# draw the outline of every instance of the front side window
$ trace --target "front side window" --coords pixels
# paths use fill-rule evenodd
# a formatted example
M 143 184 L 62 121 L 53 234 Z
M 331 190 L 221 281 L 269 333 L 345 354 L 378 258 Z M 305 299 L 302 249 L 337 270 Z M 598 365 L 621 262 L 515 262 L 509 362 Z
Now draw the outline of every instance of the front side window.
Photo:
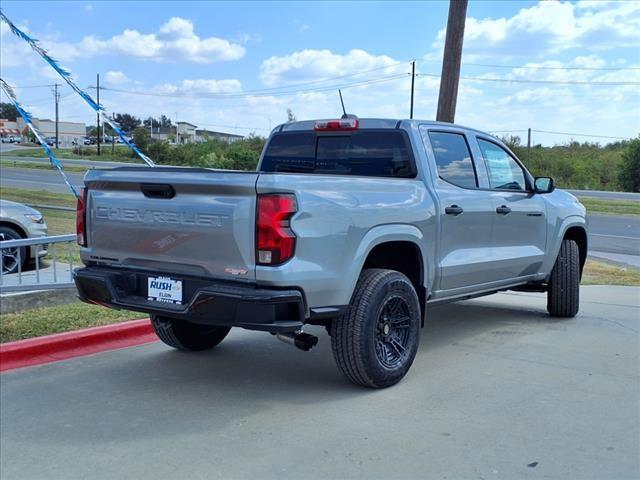
M 448 182 L 454 185 L 465 188 L 473 189 L 477 188 L 477 181 L 475 172 L 468 145 L 463 135 L 455 133 L 433 132 L 428 133 L 433 150 L 437 167 L 439 177 Z
M 526 186 L 525 176 L 522 168 L 508 152 L 496 144 L 482 139 L 477 139 L 488 170 L 490 186 L 493 189 L 526 191 Z

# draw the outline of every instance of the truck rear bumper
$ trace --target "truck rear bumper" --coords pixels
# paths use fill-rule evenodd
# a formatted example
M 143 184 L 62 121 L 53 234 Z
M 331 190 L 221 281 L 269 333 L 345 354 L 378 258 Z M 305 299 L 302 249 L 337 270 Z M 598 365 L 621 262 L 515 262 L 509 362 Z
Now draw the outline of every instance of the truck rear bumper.
M 134 270 L 104 267 L 86 267 L 74 270 L 74 278 L 80 300 L 116 309 L 125 309 L 180 319 L 201 324 L 236 327 L 273 332 L 287 332 L 299 330 L 303 325 L 305 317 L 305 309 L 303 295 L 299 290 L 262 289 L 254 285 L 226 282 L 216 282 L 199 278 L 171 276 L 184 282 L 184 304 L 173 304 L 147 299 L 147 277 L 156 275 Z

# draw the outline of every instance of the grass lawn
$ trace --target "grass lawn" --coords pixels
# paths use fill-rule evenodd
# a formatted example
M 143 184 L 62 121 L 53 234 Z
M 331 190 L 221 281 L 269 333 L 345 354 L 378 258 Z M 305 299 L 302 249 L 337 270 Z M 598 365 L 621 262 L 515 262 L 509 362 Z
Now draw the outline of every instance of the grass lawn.
M 629 267 L 623 267 L 593 260 L 588 259 L 586 263 L 584 273 L 583 271 L 582 285 L 615 285 L 640 286 L 640 270 Z
M 97 148 L 94 146 L 86 146 L 81 148 L 77 154 L 72 148 L 61 148 L 57 150 L 53 150 L 56 157 L 60 159 L 85 159 L 97 161 L 136 162 L 135 158 L 131 156 L 131 151 L 128 147 L 120 145 L 116 146 L 112 155 L 111 144 L 101 146 L 101 155 L 97 156 Z M 27 149 L 13 150 L 7 152 L 3 152 L 4 156 L 11 157 L 40 158 L 46 157 L 45 151 L 41 148 L 31 148 Z
M 37 163 L 26 161 L 18 161 L 2 160 L 0 163 L 0 167 L 5 168 L 37 169 L 44 170 L 52 170 L 57 171 L 54 167 L 49 164 Z M 64 171 L 67 172 L 81 173 L 85 173 L 90 167 L 75 166 L 71 166 L 63 165 Z
M 640 202 L 631 200 L 617 200 L 599 199 L 588 197 L 580 197 L 579 200 L 586 208 L 588 213 L 601 213 L 623 215 L 640 215 Z
M 145 314 L 123 310 L 113 310 L 98 306 L 86 304 L 79 302 L 75 302 L 66 305 L 28 310 L 16 313 L 0 315 L 0 343 L 75 330 L 90 327 L 111 324 L 135 319 L 148 318 Z
M 42 204 L 60 206 L 73 207 L 75 210 L 76 204 L 76 198 L 71 194 L 66 194 L 54 193 L 43 190 L 38 191 L 9 187 L 0 187 L 0 198 L 17 202 L 29 204 Z

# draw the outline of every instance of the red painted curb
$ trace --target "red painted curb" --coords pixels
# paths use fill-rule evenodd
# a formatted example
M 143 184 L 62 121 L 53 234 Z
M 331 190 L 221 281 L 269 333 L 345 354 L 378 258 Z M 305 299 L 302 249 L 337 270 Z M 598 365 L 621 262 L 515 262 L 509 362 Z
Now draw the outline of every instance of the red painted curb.
M 95 353 L 149 343 L 158 340 L 149 319 L 142 319 L 50 335 L 0 344 L 0 372 L 28 366 L 38 365 Z

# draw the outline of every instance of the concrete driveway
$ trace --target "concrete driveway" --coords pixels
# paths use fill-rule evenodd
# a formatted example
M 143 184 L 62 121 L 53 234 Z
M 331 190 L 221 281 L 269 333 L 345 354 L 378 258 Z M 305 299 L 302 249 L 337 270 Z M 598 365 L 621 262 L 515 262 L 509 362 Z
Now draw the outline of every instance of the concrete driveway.
M 190 355 L 171 350 L 158 343 L 12 372 L 0 376 L 0 476 L 3 480 L 33 478 L 281 478 L 348 478 L 511 479 L 528 478 L 583 479 L 637 479 L 640 475 L 640 388 L 638 366 L 640 307 L 640 289 L 631 287 L 584 287 L 581 313 L 577 319 L 559 320 L 547 317 L 543 295 L 507 293 L 481 299 L 431 308 L 417 359 L 408 377 L 394 388 L 374 392 L 349 385 L 338 373 L 331 358 L 328 338 L 322 335 L 319 347 L 310 353 L 299 352 L 264 334 L 237 330 L 215 351 Z

